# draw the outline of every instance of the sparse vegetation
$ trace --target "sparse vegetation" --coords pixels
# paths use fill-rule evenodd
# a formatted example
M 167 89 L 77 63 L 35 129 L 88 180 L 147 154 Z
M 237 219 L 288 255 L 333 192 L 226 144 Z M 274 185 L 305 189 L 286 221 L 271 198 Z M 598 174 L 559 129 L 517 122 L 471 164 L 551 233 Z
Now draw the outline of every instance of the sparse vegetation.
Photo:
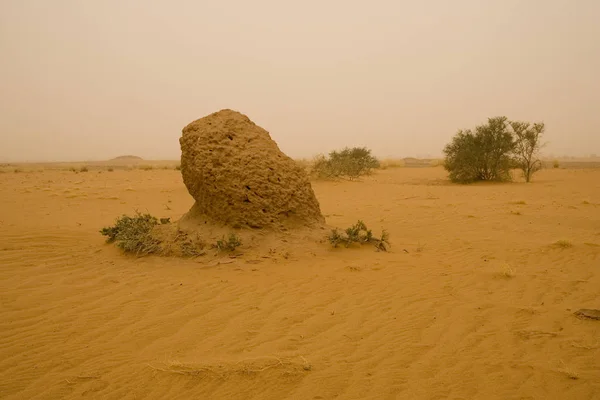
M 159 240 L 151 235 L 152 231 L 159 223 L 158 219 L 149 214 L 142 214 L 138 212 L 135 216 L 131 217 L 124 215 L 117 219 L 114 226 L 104 228 L 100 231 L 102 235 L 107 237 L 107 243 L 114 243 L 125 252 L 139 254 L 137 255 L 147 254 L 151 254 L 159 252 L 161 248 Z
M 14 171 L 14 173 L 21 173 L 24 171 L 20 168 L 15 168 Z
M 558 160 L 554 160 L 556 161 L 553 161 L 553 168 L 558 169 L 560 166 L 560 164 Z
M 361 176 L 369 174 L 374 169 L 380 166 L 379 161 L 371 154 L 371 150 L 363 147 L 356 147 L 352 148 L 346 148 L 340 151 L 331 151 L 327 157 L 322 155 L 315 158 L 311 173 L 318 178 L 326 179 L 345 178 L 351 180 L 357 179 Z
M 114 243 L 126 253 L 133 253 L 137 255 L 147 255 L 154 254 L 166 256 L 171 255 L 187 257 L 195 257 L 204 255 L 205 242 L 197 235 L 188 235 L 185 231 L 170 229 L 171 218 L 157 218 L 149 214 L 138 213 L 132 217 L 125 215 L 117 219 L 114 226 L 106 227 L 101 230 L 101 234 L 107 237 L 107 243 Z
M 505 181 L 510 180 L 511 154 L 514 148 L 514 143 L 512 135 L 508 129 L 509 125 L 506 117 L 489 118 L 487 124 L 476 127 L 474 132 L 470 130 L 460 130 L 444 150 L 445 156 L 444 168 L 449 172 L 450 181 L 461 183 L 469 183 L 477 181 Z
M 445 157 L 444 166 L 449 173 L 451 181 L 459 183 L 470 183 L 478 181 L 511 181 L 510 169 L 514 167 L 522 170 L 526 181 L 530 182 L 532 175 L 542 167 L 542 163 L 537 157 L 542 146 L 541 137 L 545 129 L 544 123 L 534 123 L 515 121 L 509 121 L 505 116 L 488 118 L 488 124 L 477 126 L 474 131 L 461 129 L 444 149 Z
M 560 240 L 556 242 L 555 241 L 554 246 L 563 249 L 565 249 L 573 247 L 573 243 L 567 240 Z
M 181 171 L 181 164 L 179 164 L 175 166 L 174 169 L 177 171 Z
M 371 230 L 369 230 L 364 222 L 359 220 L 357 223 L 343 231 L 339 231 L 338 229 L 333 229 L 327 238 L 331 245 L 335 248 L 342 244 L 346 247 L 348 247 L 355 243 L 359 245 L 369 243 L 373 243 L 378 251 L 386 251 L 390 245 L 389 240 L 389 234 L 384 230 L 379 238 L 374 237 Z
M 542 162 L 538 157 L 539 151 L 543 145 L 541 138 L 545 130 L 545 123 L 536 123 L 532 124 L 528 122 L 511 121 L 510 125 L 513 131 L 515 138 L 515 144 L 513 152 L 515 165 L 522 171 L 526 182 L 530 182 L 533 174 L 542 168 Z
M 155 168 L 151 165 L 142 165 L 144 166 L 140 166 L 140 169 L 145 171 L 149 171 L 154 169 Z
M 221 239 L 217 240 L 216 244 L 212 246 L 218 251 L 223 252 L 227 251 L 231 252 L 235 251 L 237 247 L 241 246 L 242 244 L 241 240 L 238 235 L 234 233 L 230 233 L 228 237 L 223 236 Z
M 88 172 L 89 170 L 90 169 L 86 166 L 84 166 L 80 168 L 79 172 Z
M 405 167 L 405 163 L 404 160 L 390 159 L 386 159 L 381 161 L 380 162 L 379 168 L 383 170 L 394 168 L 400 168 Z
M 113 172 L 114 170 L 114 168 L 112 167 L 110 167 L 106 170 L 109 172 Z
M 206 246 L 205 243 L 198 234 L 191 236 L 184 232 L 178 230 L 174 241 L 173 242 L 177 251 L 176 254 L 184 257 L 197 257 L 205 255 L 207 253 L 203 250 Z M 164 250 L 165 253 L 169 254 L 169 250 Z

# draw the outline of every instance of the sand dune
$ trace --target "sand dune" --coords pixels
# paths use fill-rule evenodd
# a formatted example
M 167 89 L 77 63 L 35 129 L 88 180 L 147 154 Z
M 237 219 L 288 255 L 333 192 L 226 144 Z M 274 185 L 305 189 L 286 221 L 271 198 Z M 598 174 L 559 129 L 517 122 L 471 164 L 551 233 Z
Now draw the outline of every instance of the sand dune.
M 361 219 L 376 231 L 385 228 L 391 233 L 392 252 L 379 254 L 371 249 L 339 249 L 299 241 L 251 251 L 238 258 L 215 260 L 123 256 L 115 247 L 104 244 L 98 230 L 119 215 L 139 210 L 175 220 L 188 210 L 193 203 L 176 170 L 72 173 L 58 170 L 0 175 L 0 398 L 11 399 L 401 399 L 600 399 L 600 322 L 575 318 L 573 312 L 580 308 L 600 308 L 600 169 L 543 170 L 533 183 L 450 185 L 441 168 L 400 168 L 381 171 L 361 182 L 315 182 L 313 186 L 329 225 L 345 227 Z

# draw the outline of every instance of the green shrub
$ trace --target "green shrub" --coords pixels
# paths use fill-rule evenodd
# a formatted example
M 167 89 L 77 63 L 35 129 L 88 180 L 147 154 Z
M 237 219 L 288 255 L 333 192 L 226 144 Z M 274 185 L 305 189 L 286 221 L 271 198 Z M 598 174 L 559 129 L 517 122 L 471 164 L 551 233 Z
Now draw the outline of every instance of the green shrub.
M 327 238 L 331 245 L 336 249 L 341 243 L 346 247 L 348 247 L 354 243 L 360 244 L 373 243 L 378 251 L 386 251 L 390 245 L 389 240 L 389 234 L 384 230 L 382 233 L 380 238 L 375 238 L 364 222 L 359 220 L 357 223 L 343 231 L 339 231 L 338 229 L 333 229 Z
M 470 183 L 476 181 L 505 181 L 510 180 L 510 170 L 512 162 L 511 155 L 515 145 L 506 117 L 489 118 L 486 125 L 476 126 L 474 133 L 470 130 L 462 130 L 457 133 L 450 143 L 444 148 L 445 158 L 444 167 L 449 172 L 450 181 L 461 183 Z
M 212 246 L 218 250 L 219 252 L 223 251 L 227 251 L 232 252 L 238 247 L 242 245 L 241 239 L 234 233 L 230 233 L 228 237 L 223 236 L 221 239 L 217 240 L 216 244 Z
M 312 172 L 316 177 L 325 179 L 338 178 L 345 178 L 353 180 L 361 176 L 369 174 L 374 168 L 379 168 L 380 164 L 378 160 L 371 154 L 371 150 L 363 147 L 355 147 L 353 148 L 346 148 L 340 151 L 331 151 L 327 157 L 322 155 L 315 158 L 313 165 Z
M 133 218 L 125 215 L 117 219 L 114 226 L 104 228 L 100 231 L 102 235 L 107 237 L 107 243 L 114 243 L 125 252 L 139 254 L 150 254 L 160 252 L 160 241 L 152 236 L 152 231 L 159 223 L 158 219 L 149 214 L 145 214 L 137 213 Z
M 509 121 L 505 116 L 488 118 L 488 124 L 477 126 L 474 131 L 461 129 L 444 149 L 445 156 L 444 167 L 449 173 L 450 181 L 461 183 L 469 183 L 477 181 L 507 181 L 511 179 L 510 168 L 519 168 L 528 183 L 531 179 L 533 174 L 541 169 L 542 164 L 538 157 L 539 152 L 543 144 L 541 140 L 545 129 L 544 123 L 534 123 L 515 121 Z

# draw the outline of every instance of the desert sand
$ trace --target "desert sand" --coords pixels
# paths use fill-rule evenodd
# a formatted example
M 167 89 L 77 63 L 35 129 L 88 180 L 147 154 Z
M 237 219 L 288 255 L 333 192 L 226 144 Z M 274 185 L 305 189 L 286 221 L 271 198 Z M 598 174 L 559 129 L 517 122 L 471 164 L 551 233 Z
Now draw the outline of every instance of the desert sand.
M 312 182 L 327 224 L 344 228 L 361 219 L 376 231 L 388 229 L 392 246 L 390 252 L 375 252 L 371 245 L 358 249 L 333 249 L 328 245 L 298 240 L 247 251 L 236 259 L 227 256 L 192 259 L 125 256 L 97 232 L 120 215 L 137 210 L 177 220 L 194 204 L 178 171 L 171 169 L 116 169 L 110 173 L 98 162 L 86 173 L 40 167 L 0 173 L 0 399 L 433 399 L 600 399 L 600 321 L 577 318 L 573 313 L 581 308 L 600 308 L 600 169 L 545 169 L 530 183 L 450 185 L 442 168 L 389 168 L 357 182 Z

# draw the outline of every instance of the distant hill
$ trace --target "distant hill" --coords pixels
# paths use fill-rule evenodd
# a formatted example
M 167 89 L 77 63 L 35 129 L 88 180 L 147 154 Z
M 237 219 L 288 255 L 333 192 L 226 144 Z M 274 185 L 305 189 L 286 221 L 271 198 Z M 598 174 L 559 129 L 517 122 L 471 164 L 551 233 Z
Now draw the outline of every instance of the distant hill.
M 112 159 L 109 161 L 141 161 L 144 159 L 142 158 L 137 156 L 131 155 L 122 155 L 124 156 L 119 156 Z

